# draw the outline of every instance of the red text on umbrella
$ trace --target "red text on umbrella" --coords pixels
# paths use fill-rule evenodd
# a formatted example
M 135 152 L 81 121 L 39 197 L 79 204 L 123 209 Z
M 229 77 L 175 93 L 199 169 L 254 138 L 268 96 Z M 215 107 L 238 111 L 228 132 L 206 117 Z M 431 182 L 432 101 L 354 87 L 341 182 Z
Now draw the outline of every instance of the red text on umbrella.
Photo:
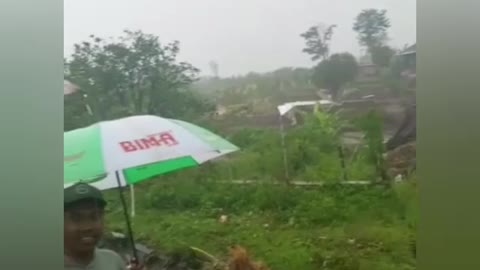
M 170 132 L 163 132 L 159 133 L 147 136 L 147 137 L 130 141 L 125 141 L 118 143 L 124 152 L 132 152 L 145 150 L 158 147 L 166 146 L 170 147 L 178 144 L 178 142 L 173 136 Z

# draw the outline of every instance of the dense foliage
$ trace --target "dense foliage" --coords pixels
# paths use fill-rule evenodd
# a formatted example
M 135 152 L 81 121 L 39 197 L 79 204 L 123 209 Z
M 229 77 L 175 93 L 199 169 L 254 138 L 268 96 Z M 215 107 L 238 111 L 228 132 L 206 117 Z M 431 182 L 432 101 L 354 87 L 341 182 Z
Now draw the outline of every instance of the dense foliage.
M 109 40 L 91 36 L 90 40 L 75 45 L 75 51 L 65 62 L 65 78 L 79 86 L 82 91 L 65 98 L 65 130 L 82 127 L 87 123 L 138 114 L 150 114 L 168 117 L 185 117 L 213 109 L 211 105 L 187 89 L 197 78 L 198 70 L 190 64 L 176 61 L 179 50 L 179 42 L 173 42 L 165 45 L 161 44 L 158 37 L 138 31 L 125 31 L 124 35 L 117 39 Z M 90 112 L 85 108 L 88 104 Z
M 313 26 L 309 28 L 306 32 L 302 33 L 300 36 L 305 39 L 305 43 L 306 47 L 302 51 L 312 56 L 311 57 L 312 61 L 322 60 L 326 59 L 329 55 L 330 49 L 330 43 L 333 33 L 333 31 L 336 25 L 331 25 L 327 26 L 323 25 L 316 25 L 318 26 Z
M 389 20 L 386 14 L 386 10 L 366 9 L 357 15 L 353 28 L 358 34 L 358 39 L 361 45 L 366 46 L 370 50 L 373 48 L 381 46 L 387 41 L 388 35 L 387 30 L 391 25 Z
M 338 54 L 334 54 L 327 59 L 321 62 L 315 67 L 313 77 L 313 81 L 316 86 L 321 88 L 325 88 L 329 90 L 334 100 L 338 99 L 341 93 L 342 88 L 346 83 L 354 81 L 357 75 L 358 71 L 358 65 L 356 60 L 354 56 L 348 53 L 340 53 Z
M 353 28 L 358 34 L 358 38 L 360 45 L 365 46 L 369 55 L 370 55 L 373 63 L 380 67 L 388 67 L 391 59 L 396 52 L 385 43 L 388 41 L 388 29 L 390 28 L 391 24 L 386 14 L 386 10 L 366 9 L 357 15 Z

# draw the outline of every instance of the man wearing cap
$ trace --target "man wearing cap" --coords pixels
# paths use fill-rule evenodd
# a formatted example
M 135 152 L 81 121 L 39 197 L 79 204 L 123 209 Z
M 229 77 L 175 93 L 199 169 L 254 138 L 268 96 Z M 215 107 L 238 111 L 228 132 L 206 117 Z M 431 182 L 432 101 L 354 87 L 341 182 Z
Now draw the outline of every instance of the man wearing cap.
M 126 270 L 127 268 L 125 263 L 119 255 L 112 251 L 103 249 L 98 249 L 96 246 L 103 234 L 104 224 L 104 210 L 106 203 L 101 191 L 90 185 L 83 183 L 78 183 L 64 189 L 64 248 L 65 270 Z M 136 269 L 140 270 L 141 268 L 133 267 L 129 269 Z

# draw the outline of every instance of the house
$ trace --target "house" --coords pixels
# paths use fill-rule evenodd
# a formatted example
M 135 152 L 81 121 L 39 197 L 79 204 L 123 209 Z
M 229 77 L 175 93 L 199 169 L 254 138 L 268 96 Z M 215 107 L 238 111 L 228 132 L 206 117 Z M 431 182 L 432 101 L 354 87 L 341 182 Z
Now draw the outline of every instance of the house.
M 400 53 L 399 55 L 403 60 L 406 68 L 409 69 L 417 71 L 416 70 L 416 44 L 410 46 Z
M 373 63 L 370 56 L 369 55 L 365 55 L 359 59 L 358 66 L 358 73 L 357 78 L 356 80 L 360 82 L 373 81 L 377 79 L 379 74 L 379 70 L 378 66 Z
M 403 62 L 403 70 L 401 73 L 402 77 L 403 77 L 408 81 L 409 85 L 412 89 L 416 87 L 416 44 L 414 44 L 408 47 L 400 53 L 398 55 Z
M 361 81 L 367 81 L 376 79 L 379 71 L 378 72 L 378 67 L 374 64 L 360 64 L 359 67 L 358 76 L 358 80 Z

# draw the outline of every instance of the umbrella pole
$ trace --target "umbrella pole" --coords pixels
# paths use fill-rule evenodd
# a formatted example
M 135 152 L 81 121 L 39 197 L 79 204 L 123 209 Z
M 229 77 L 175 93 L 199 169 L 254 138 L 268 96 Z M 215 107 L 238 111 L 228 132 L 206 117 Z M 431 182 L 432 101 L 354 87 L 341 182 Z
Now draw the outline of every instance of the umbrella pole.
M 115 171 L 116 180 L 117 180 L 118 187 L 120 198 L 121 201 L 125 219 L 127 224 L 127 230 L 128 236 L 132 249 L 133 253 L 133 257 L 135 261 L 135 263 L 139 262 L 136 249 L 135 247 L 135 243 L 133 235 L 133 231 L 131 225 L 130 217 L 128 213 L 126 201 L 123 192 L 123 186 L 121 185 L 119 171 Z
M 130 185 L 130 192 L 131 208 L 131 214 L 132 220 L 135 216 L 135 196 L 134 185 Z

